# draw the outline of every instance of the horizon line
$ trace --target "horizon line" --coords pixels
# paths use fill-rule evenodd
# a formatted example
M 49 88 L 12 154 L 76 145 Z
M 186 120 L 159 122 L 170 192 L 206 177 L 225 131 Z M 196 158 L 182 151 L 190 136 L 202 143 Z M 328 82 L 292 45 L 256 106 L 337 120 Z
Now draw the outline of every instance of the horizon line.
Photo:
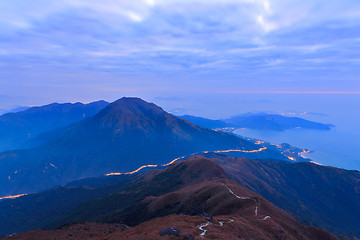
M 218 91 L 215 93 L 259 93 L 278 94 L 360 94 L 360 92 L 356 92 L 338 91 Z

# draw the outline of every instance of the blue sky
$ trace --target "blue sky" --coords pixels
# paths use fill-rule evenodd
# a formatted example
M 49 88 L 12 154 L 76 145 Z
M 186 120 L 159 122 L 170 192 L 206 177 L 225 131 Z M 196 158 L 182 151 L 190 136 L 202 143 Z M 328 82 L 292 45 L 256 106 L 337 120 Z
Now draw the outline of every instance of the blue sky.
M 101 1 L 89 0 L 28 0 L 0 1 L 0 109 L 16 105 L 35 105 L 58 101 L 90 101 L 98 99 L 114 100 L 123 96 L 139 96 L 149 100 L 201 94 L 233 94 L 247 92 L 360 92 L 360 2 L 356 0 L 323 0 L 311 1 L 289 0 L 181 0 L 139 0 L 127 1 L 105 0 Z
M 295 112 L 298 116 L 321 122 L 336 124 L 336 128 L 321 139 L 320 135 L 309 136 L 326 147 L 336 149 L 335 159 L 322 162 L 352 169 L 359 169 L 357 140 L 360 136 L 360 43 L 360 0 L 354 0 L 180 0 L 30 0 L 0 0 L 0 113 L 17 106 L 43 105 L 53 102 L 87 102 L 101 99 L 112 101 L 125 96 L 137 96 L 162 106 L 166 110 L 177 115 L 188 114 L 213 118 L 223 118 L 246 112 L 261 111 L 280 113 Z M 310 145 L 306 139 L 303 146 L 321 153 L 323 149 Z

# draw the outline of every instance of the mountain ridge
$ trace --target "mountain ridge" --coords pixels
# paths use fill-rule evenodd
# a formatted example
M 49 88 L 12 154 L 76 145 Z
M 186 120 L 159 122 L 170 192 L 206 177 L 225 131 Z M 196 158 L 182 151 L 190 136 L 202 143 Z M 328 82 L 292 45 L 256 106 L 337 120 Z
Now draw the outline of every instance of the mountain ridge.
M 0 116 L 0 152 L 12 150 L 19 148 L 26 147 L 27 142 L 33 139 L 40 134 L 62 127 L 69 125 L 94 115 L 104 108 L 108 103 L 102 100 L 85 104 L 79 102 L 75 103 L 52 103 L 47 105 L 35 107 L 31 107 L 23 111 L 7 113 Z M 37 146 L 41 144 L 38 142 Z
M 239 138 L 229 133 L 218 132 L 198 126 L 165 112 L 161 108 L 137 98 L 122 98 L 110 104 L 104 109 L 92 117 L 87 118 L 66 128 L 40 147 L 24 150 L 11 151 L 0 154 L 0 176 L 7 176 L 0 179 L 0 195 L 12 195 L 43 190 L 50 187 L 85 177 L 95 176 L 112 172 L 121 172 L 132 171 L 142 165 L 155 164 L 165 164 L 177 157 L 198 152 L 225 149 L 246 149 L 251 150 L 259 148 L 253 143 Z
M 80 204 L 74 209 L 67 213 L 62 215 L 63 220 L 57 219 L 49 228 L 53 228 L 60 225 L 67 226 L 72 222 L 95 221 L 131 225 L 128 232 L 121 231 L 116 234 L 116 239 L 126 239 L 126 234 L 131 233 L 135 229 L 142 229 L 142 223 L 152 225 L 154 230 L 150 232 L 151 239 L 157 239 L 160 230 L 157 221 L 158 217 L 164 217 L 169 220 L 164 223 L 175 222 L 182 223 L 181 230 L 186 229 L 200 239 L 199 222 L 209 229 L 203 233 L 206 237 L 216 236 L 228 239 L 235 235 L 240 235 L 247 238 L 260 236 L 264 239 L 275 239 L 279 237 L 289 239 L 337 239 L 334 235 L 313 227 L 303 225 L 297 222 L 287 213 L 273 205 L 257 194 L 242 186 L 230 180 L 222 168 L 215 162 L 202 156 L 194 156 L 184 161 L 178 162 L 165 169 L 149 171 L 132 178 L 128 184 L 118 192 L 106 195 Z M 31 232 L 20 234 L 15 234 L 13 238 L 27 239 L 23 236 L 33 236 Z M 33 232 L 40 237 L 44 234 L 56 234 L 56 230 L 48 232 Z M 149 231 L 139 230 L 137 235 L 142 237 Z M 6 200 L 9 204 L 16 204 L 20 199 Z M 216 227 L 221 221 L 220 228 Z M 5 203 L 0 203 L 0 208 Z M 77 234 L 77 231 L 70 234 Z M 206 219 L 200 215 L 205 215 Z

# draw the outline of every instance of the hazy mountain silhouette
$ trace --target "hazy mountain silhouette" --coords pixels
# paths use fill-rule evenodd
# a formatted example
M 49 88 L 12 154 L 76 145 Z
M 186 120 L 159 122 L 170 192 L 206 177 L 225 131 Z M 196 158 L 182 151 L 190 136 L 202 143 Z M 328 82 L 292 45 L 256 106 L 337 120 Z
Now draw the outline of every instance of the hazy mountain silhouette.
M 244 128 L 265 130 L 282 131 L 287 129 L 300 128 L 322 130 L 329 130 L 335 125 L 319 123 L 311 121 L 296 117 L 290 117 L 276 114 L 258 113 L 249 113 L 235 116 L 227 119 L 219 120 L 215 120 L 199 117 L 189 115 L 179 116 L 195 124 L 212 129 L 219 128 L 224 128 L 228 127 L 235 128 Z
M 274 114 L 258 113 L 260 114 L 245 114 L 232 117 L 225 120 L 228 124 L 235 127 L 244 128 L 254 129 L 271 130 L 282 131 L 288 129 L 297 128 L 301 128 L 323 130 L 330 130 L 333 125 L 320 123 L 315 122 L 296 117 L 290 117 Z
M 181 115 L 183 116 L 179 116 L 179 117 L 187 120 L 195 124 L 211 129 L 221 128 L 230 127 L 230 125 L 224 121 L 220 120 L 214 120 L 206 118 L 193 116 L 191 115 Z
M 77 103 L 63 103 L 65 104 L 53 103 L 48 105 L 37 107 L 33 107 L 25 109 L 23 107 L 22 111 L 16 111 L 0 116 L 0 151 L 13 150 L 25 146 L 24 144 L 40 134 L 51 130 L 69 125 L 94 115 L 104 108 L 108 103 L 104 101 L 100 101 L 87 104 Z

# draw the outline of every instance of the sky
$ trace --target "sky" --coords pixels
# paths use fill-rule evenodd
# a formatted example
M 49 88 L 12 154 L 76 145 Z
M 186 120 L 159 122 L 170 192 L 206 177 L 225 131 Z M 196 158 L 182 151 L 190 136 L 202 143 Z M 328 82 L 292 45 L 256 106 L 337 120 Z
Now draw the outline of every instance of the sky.
M 350 169 L 360 169 L 357 144 L 360 137 L 360 60 L 360 0 L 180 0 L 31 0 L 0 0 L 0 114 L 17 107 L 43 105 L 54 102 L 89 102 L 102 99 L 112 101 L 125 96 L 136 96 L 157 104 L 173 114 L 187 114 L 218 119 L 248 112 L 290 113 L 307 119 L 336 125 L 336 129 L 328 134 L 306 134 L 297 138 L 305 141 L 296 144 L 307 144 L 309 139 L 316 143 L 323 143 L 317 152 L 333 153 L 325 148 L 335 149 L 334 156 L 339 156 L 334 160 L 326 163 Z M 317 150 L 317 144 L 304 146 Z M 274 140 L 282 141 L 281 136 L 274 136 Z M 293 137 L 285 136 L 285 141 Z
M 360 2 L 356 0 L 316 0 L 311 1 L 295 0 L 135 0 L 99 0 L 34 0 L 30 1 L 16 0 L 0 0 L 0 109 L 21 105 L 41 105 L 51 102 L 82 101 L 86 102 L 101 99 L 112 101 L 123 96 L 138 96 L 150 100 L 173 100 L 188 95 L 215 95 L 253 93 L 291 94 L 295 92 L 325 94 L 360 94 Z

